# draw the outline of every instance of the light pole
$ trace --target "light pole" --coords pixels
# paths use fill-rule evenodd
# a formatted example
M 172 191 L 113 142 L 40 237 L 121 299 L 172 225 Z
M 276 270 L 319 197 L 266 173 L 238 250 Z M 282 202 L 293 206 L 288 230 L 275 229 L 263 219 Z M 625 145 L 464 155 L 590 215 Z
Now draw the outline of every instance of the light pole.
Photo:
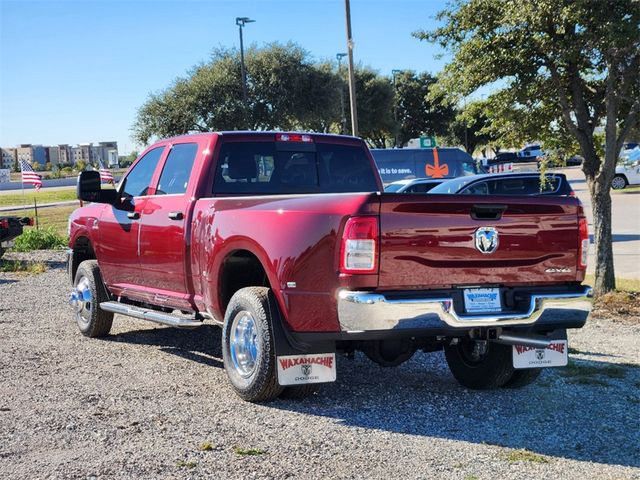
M 341 62 L 343 58 L 347 56 L 347 53 L 337 53 L 336 56 L 338 63 L 338 74 L 340 78 L 340 94 L 341 116 L 341 126 L 340 133 L 344 135 L 346 128 L 346 120 L 344 100 L 344 91 L 342 82 L 341 67 Z
M 236 17 L 236 24 L 239 28 L 240 47 L 241 65 L 242 86 L 243 94 L 243 100 L 246 106 L 247 102 L 247 94 L 246 73 L 244 60 L 243 39 L 243 28 L 246 23 L 251 23 L 256 21 L 246 17 Z
M 393 69 L 391 73 L 392 73 L 392 78 L 394 93 L 394 120 L 395 126 L 394 124 L 395 130 L 395 147 L 398 148 L 398 126 L 397 107 L 397 103 L 398 99 L 396 81 L 396 75 L 403 70 Z
M 357 108 L 356 102 L 355 79 L 353 60 L 353 42 L 351 28 L 350 0 L 345 0 L 346 26 L 349 75 L 349 82 L 350 104 L 351 113 L 352 135 L 354 136 L 358 136 L 358 131 Z

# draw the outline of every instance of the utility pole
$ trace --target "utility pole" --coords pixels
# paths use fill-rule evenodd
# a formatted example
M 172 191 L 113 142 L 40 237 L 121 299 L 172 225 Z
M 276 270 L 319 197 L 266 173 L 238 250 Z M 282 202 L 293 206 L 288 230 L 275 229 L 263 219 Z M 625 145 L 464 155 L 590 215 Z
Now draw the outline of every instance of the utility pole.
M 356 101 L 355 80 L 353 60 L 353 42 L 351 28 L 350 0 L 345 0 L 346 22 L 347 44 L 349 75 L 349 82 L 350 104 L 351 113 L 352 135 L 354 136 L 358 136 L 358 131 L 357 108 Z
M 394 69 L 392 71 L 392 78 L 394 93 L 394 118 L 395 136 L 394 134 L 395 139 L 395 143 L 394 147 L 397 148 L 399 147 L 398 142 L 399 144 L 398 133 L 398 124 L 397 105 L 398 97 L 397 93 L 396 80 L 396 75 L 402 72 L 402 70 Z
M 341 67 L 341 62 L 343 58 L 347 56 L 347 53 L 337 53 L 336 56 L 338 63 L 338 75 L 340 78 L 340 94 L 341 116 L 341 124 L 340 133 L 344 134 L 346 130 L 346 120 L 344 100 L 344 91 L 342 82 Z
M 246 72 L 244 60 L 243 37 L 243 28 L 246 23 L 251 23 L 256 21 L 246 17 L 236 17 L 236 24 L 239 28 L 240 49 L 241 65 L 242 87 L 244 104 L 246 105 L 248 97 L 247 93 Z

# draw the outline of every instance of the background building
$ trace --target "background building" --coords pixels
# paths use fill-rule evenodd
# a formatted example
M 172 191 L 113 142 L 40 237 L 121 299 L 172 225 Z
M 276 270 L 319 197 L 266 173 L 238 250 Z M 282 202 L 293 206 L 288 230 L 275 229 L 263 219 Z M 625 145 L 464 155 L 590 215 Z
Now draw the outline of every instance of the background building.
M 17 156 L 17 152 L 16 148 L 1 148 L 2 159 L 0 164 L 0 168 L 13 170 Z
M 50 163 L 54 166 L 59 165 L 74 165 L 79 161 L 95 165 L 100 161 L 106 166 L 113 167 L 118 166 L 118 149 L 117 142 L 106 141 L 96 144 L 88 143 L 84 143 L 73 146 L 66 144 L 62 144 L 51 146 L 47 146 L 28 144 L 22 144 L 15 148 L 2 148 L 2 158 L 0 162 L 0 168 L 8 168 L 13 169 L 16 159 L 28 162 L 29 164 L 38 163 L 44 167 L 46 163 Z

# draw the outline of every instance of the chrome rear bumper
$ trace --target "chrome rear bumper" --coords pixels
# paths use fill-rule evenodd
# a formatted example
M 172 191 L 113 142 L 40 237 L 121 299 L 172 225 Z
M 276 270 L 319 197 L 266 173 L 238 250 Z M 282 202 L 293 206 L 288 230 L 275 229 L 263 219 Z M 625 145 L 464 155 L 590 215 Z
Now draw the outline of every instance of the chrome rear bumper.
M 438 298 L 422 297 L 399 298 L 391 293 L 384 293 L 342 290 L 338 291 L 338 314 L 341 330 L 345 332 L 362 332 L 384 330 L 411 329 L 428 329 L 446 326 L 456 328 L 523 326 L 549 323 L 580 325 L 584 324 L 591 310 L 591 303 L 588 298 L 592 296 L 592 288 L 582 285 L 578 290 L 568 293 L 535 293 L 531 295 L 528 310 L 495 314 L 463 314 L 455 311 L 453 298 L 444 296 Z

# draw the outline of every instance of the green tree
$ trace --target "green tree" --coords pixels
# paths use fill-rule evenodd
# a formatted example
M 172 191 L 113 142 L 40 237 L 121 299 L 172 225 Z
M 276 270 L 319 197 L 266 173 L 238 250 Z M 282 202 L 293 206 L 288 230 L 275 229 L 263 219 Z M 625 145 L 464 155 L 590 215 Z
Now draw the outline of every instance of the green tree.
M 393 114 L 394 96 L 393 87 L 389 78 L 381 76 L 374 70 L 364 67 L 358 67 L 354 72 L 356 86 L 357 112 L 359 136 L 376 148 L 384 148 L 392 144 L 393 134 L 395 130 L 395 123 Z M 346 112 L 347 125 L 351 125 L 351 116 L 348 108 Z
M 291 43 L 284 45 L 275 43 L 261 49 L 253 47 L 246 50 L 245 61 L 247 74 L 248 102 L 243 103 L 239 53 L 235 50 L 218 49 L 214 52 L 211 61 L 195 66 L 185 78 L 179 78 L 166 90 L 150 96 L 140 108 L 133 129 L 133 137 L 144 145 L 153 137 L 164 137 L 198 131 L 250 129 L 251 130 L 310 128 L 326 130 L 338 114 L 338 80 L 326 66 L 315 67 L 306 51 Z
M 75 164 L 75 169 L 79 172 L 83 171 L 85 170 L 87 166 L 87 162 L 86 162 L 83 160 L 78 160 Z
M 467 104 L 460 110 L 453 110 L 454 117 L 447 124 L 443 124 L 447 131 L 441 135 L 445 143 L 454 146 L 462 146 L 469 154 L 473 155 L 477 148 L 481 146 L 487 146 L 495 142 L 496 138 L 492 133 L 489 119 L 487 115 L 487 108 L 484 101 L 474 101 Z
M 21 171 L 19 162 L 17 156 L 16 156 L 14 160 L 14 163 L 13 168 L 14 172 L 19 172 Z
M 437 136 L 447 135 L 450 125 L 456 114 L 455 109 L 439 95 L 431 96 L 430 91 L 432 86 L 436 84 L 436 78 L 426 72 L 419 74 L 406 70 L 395 74 L 395 112 L 398 146 L 401 147 L 409 141 L 422 135 Z
M 466 96 L 487 85 L 498 86 L 498 91 L 489 97 L 490 104 L 500 104 L 522 123 L 510 122 L 518 134 L 533 139 L 552 140 L 568 149 L 577 146 L 584 159 L 583 167 L 593 207 L 596 256 L 595 294 L 600 295 L 615 288 L 615 280 L 612 249 L 610 184 L 615 172 L 615 165 L 624 140 L 637 119 L 640 108 L 640 2 L 633 0 L 522 0 L 502 1 L 470 0 L 457 2 L 438 14 L 438 18 L 444 25 L 434 31 L 414 33 L 418 38 L 438 42 L 453 54 L 453 59 L 445 68 L 439 80 L 439 88 L 450 95 Z

